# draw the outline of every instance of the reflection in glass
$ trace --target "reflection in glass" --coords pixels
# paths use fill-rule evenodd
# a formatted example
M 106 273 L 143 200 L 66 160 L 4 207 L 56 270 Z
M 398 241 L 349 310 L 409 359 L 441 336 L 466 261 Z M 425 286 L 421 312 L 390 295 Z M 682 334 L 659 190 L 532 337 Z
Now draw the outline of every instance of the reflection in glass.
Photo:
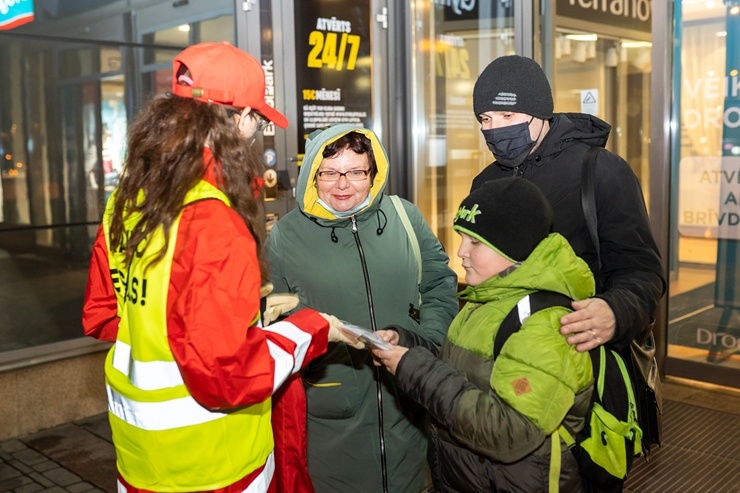
M 57 250 L 33 248 L 32 236 L 25 232 L 5 232 L 0 229 L 0 278 L 2 282 L 2 295 L 0 299 L 0 352 L 21 349 L 82 337 L 80 319 L 87 274 L 87 260 L 72 263 L 61 258 Z M 88 237 L 87 225 L 56 230 L 57 237 Z
M 235 33 L 234 16 L 228 15 L 206 20 L 199 23 L 199 32 L 200 34 L 199 41 L 203 42 L 210 41 L 227 41 L 233 44 L 236 38 Z
M 680 41 L 680 60 L 675 60 L 674 96 L 680 101 L 679 112 L 674 116 L 676 131 L 672 136 L 674 153 L 672 180 L 677 199 L 673 208 L 670 267 L 671 281 L 669 296 L 668 355 L 680 359 L 738 369 L 740 365 L 740 281 L 738 241 L 740 237 L 740 210 L 737 205 L 740 191 L 740 137 L 738 133 L 740 110 L 740 54 L 737 47 L 740 43 L 740 15 L 733 14 L 731 6 L 721 2 L 703 3 L 684 0 L 676 10 L 676 23 Z
M 651 42 L 619 38 L 612 38 L 600 35 L 558 29 L 555 40 L 555 72 L 553 86 L 556 112 L 579 112 L 592 114 L 609 123 L 612 128 L 606 147 L 611 151 L 623 157 L 630 165 L 640 181 L 645 199 L 649 204 L 649 171 L 650 91 L 651 69 L 650 62 Z
M 123 168 L 123 161 L 125 152 L 127 117 L 124 101 L 124 80 L 123 76 L 110 77 L 102 80 L 101 88 L 102 156 L 102 165 L 104 194 L 103 198 L 106 203 L 117 183 Z
M 235 43 L 235 22 L 225 1 L 217 14 L 205 6 L 203 15 L 218 15 L 211 19 L 189 19 L 186 25 L 175 17 L 161 21 L 173 24 L 135 39 L 133 31 L 124 34 L 120 14 L 100 18 L 98 23 L 89 24 L 90 16 L 73 17 L 80 10 L 92 10 L 110 1 L 99 0 L 70 10 L 61 6 L 77 2 L 61 2 L 57 13 L 47 8 L 42 18 L 18 30 L 0 32 L 0 163 L 0 356 L 14 358 L 5 352 L 32 347 L 32 354 L 52 354 L 56 347 L 35 347 L 82 338 L 80 318 L 91 245 L 98 229 L 104 206 L 125 166 L 126 123 L 144 99 L 171 89 L 171 61 L 180 50 L 193 42 L 226 40 Z
M 80 316 L 91 244 L 97 230 L 105 201 L 116 184 L 123 165 L 126 128 L 128 117 L 122 48 L 85 43 L 6 36 L 0 46 L 0 64 L 7 69 L 0 72 L 0 200 L 0 352 L 33 347 L 82 337 Z
M 492 159 L 479 130 L 479 125 L 473 112 L 472 91 L 478 75 L 496 57 L 515 53 L 512 5 L 504 6 L 504 2 L 463 2 L 458 7 L 444 6 L 444 2 L 415 2 L 413 16 L 416 29 L 413 35 L 413 87 L 417 88 L 413 105 L 413 148 L 416 179 L 415 201 L 451 257 L 450 265 L 461 276 L 465 275 L 456 253 L 460 240 L 451 227 L 453 217 L 460 202 L 468 193 L 473 179 Z

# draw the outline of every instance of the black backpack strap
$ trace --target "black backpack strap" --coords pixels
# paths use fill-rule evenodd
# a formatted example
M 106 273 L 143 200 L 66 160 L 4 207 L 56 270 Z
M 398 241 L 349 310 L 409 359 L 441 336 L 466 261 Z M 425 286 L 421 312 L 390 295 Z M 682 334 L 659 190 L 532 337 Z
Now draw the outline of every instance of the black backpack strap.
M 582 167 L 581 188 L 581 201 L 584 216 L 589 235 L 594 245 L 597 259 L 597 266 L 599 273 L 601 268 L 600 246 L 598 236 L 598 227 L 597 214 L 595 200 L 594 163 L 597 155 L 601 149 L 600 147 L 590 147 L 587 151 L 585 155 Z
M 551 291 L 537 291 L 521 299 L 517 304 L 506 316 L 503 320 L 494 339 L 494 347 L 493 356 L 495 360 L 498 356 L 503 346 L 510 336 L 520 329 L 524 320 L 532 314 L 543 309 L 555 306 L 561 306 L 571 309 L 572 299 L 564 294 Z M 520 307 L 522 312 L 520 318 Z

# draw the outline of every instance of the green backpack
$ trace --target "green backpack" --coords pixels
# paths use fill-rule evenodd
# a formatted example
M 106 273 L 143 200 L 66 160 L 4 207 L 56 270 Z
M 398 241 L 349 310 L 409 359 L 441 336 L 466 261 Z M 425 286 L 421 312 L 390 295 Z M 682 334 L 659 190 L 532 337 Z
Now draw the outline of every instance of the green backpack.
M 558 432 L 575 456 L 586 492 L 610 493 L 622 491 L 625 478 L 632 464 L 634 457 L 642 453 L 642 432 L 637 422 L 637 409 L 631 381 L 622 357 L 617 352 L 602 346 L 590 351 L 596 386 L 592 395 L 590 408 L 584 428 L 574 437 L 561 425 Z M 560 293 L 539 290 L 525 297 L 507 315 L 502 322 L 494 342 L 494 359 L 498 356 L 508 337 L 519 329 L 526 318 L 537 311 L 554 306 L 563 306 L 571 310 L 572 299 Z

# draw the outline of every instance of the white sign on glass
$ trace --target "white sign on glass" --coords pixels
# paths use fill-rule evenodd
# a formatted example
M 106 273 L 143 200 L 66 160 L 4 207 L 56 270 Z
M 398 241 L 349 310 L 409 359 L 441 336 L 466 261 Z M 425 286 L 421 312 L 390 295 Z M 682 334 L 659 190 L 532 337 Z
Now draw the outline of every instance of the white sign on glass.
M 581 90 L 580 98 L 581 104 L 581 113 L 590 114 L 594 116 L 598 116 L 599 91 L 595 88 L 591 89 Z

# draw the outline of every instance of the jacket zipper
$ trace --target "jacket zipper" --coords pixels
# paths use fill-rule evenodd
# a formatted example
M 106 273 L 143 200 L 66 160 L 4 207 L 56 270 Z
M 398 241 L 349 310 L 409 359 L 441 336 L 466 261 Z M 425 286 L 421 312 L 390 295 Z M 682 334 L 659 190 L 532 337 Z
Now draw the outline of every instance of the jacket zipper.
M 382 386 L 379 367 L 375 367 L 375 376 L 377 403 L 379 430 L 379 439 L 381 466 L 383 493 L 388 493 L 388 479 L 387 462 L 384 431 L 383 398 L 382 393 Z M 377 326 L 375 316 L 373 299 L 368 270 L 365 257 L 360 238 L 355 216 L 351 216 L 352 228 L 352 232 L 357 246 L 362 268 L 366 291 L 372 331 L 377 331 Z

